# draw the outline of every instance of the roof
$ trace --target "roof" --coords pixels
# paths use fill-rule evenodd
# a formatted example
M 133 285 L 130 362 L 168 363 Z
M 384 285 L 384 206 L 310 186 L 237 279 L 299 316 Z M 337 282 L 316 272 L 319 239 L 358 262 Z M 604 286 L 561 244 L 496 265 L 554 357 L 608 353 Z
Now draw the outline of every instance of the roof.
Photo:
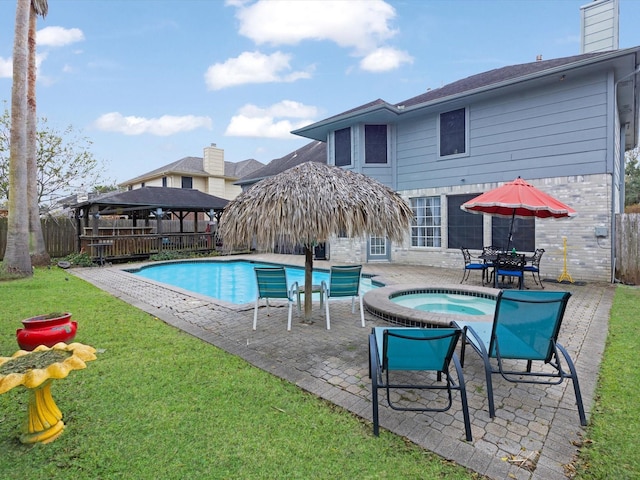
M 296 166 L 309 161 L 323 163 L 327 164 L 326 143 L 321 141 L 314 141 L 280 158 L 271 161 L 260 169 L 256 170 L 245 176 L 235 183 L 238 185 L 250 185 L 259 181 L 277 174 Z
M 238 162 L 225 162 L 224 167 L 224 173 L 226 177 L 241 178 L 254 172 L 264 167 L 264 164 L 254 159 L 249 159 Z
M 550 69 L 575 63 L 583 60 L 602 55 L 602 52 L 578 55 L 543 61 L 539 61 L 503 67 L 478 74 L 462 79 L 398 103 L 400 106 L 408 107 L 447 97 L 458 94 L 472 91 L 482 87 L 493 85 L 546 71 Z
M 212 175 L 204 169 L 204 161 L 202 157 L 195 157 L 189 156 L 150 171 L 121 183 L 119 185 L 127 185 L 137 183 L 152 178 L 169 174 L 184 174 L 190 176 L 197 176 L 208 177 Z M 253 159 L 248 159 L 236 163 L 224 161 L 224 177 L 239 178 L 265 166 L 260 162 Z
M 571 70 L 591 66 L 596 66 L 608 61 L 621 61 L 612 67 L 636 68 L 640 46 L 629 49 L 590 53 L 555 59 L 508 66 L 473 75 L 395 104 L 379 99 L 293 131 L 294 134 L 313 139 L 326 141 L 329 131 L 347 127 L 357 122 L 396 123 L 401 116 L 413 114 L 418 109 L 439 105 L 460 98 L 495 90 L 538 78 L 543 78 Z M 625 63 L 625 57 L 632 60 Z M 622 75 L 629 71 L 625 70 Z
M 207 194 L 197 190 L 165 187 L 144 187 L 123 192 L 112 192 L 70 206 L 75 209 L 96 206 L 102 211 L 103 209 L 154 210 L 158 208 L 168 211 L 198 211 L 223 210 L 229 200 Z

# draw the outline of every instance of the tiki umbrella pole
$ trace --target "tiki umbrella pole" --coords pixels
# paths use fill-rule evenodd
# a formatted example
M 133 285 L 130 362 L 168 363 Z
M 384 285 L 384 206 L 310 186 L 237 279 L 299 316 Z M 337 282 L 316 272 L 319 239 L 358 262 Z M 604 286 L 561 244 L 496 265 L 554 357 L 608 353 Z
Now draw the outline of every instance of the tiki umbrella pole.
M 313 255 L 312 247 L 305 243 L 304 250 L 305 248 L 305 281 L 304 304 L 304 323 L 312 323 L 311 317 L 312 313 L 312 289 Z

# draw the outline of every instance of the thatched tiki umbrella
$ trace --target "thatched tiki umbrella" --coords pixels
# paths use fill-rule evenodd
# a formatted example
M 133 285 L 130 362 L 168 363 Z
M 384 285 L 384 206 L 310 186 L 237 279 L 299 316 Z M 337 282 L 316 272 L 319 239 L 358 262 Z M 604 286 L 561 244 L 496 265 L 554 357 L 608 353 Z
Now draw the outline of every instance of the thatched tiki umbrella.
M 405 201 L 394 191 L 375 180 L 361 174 L 316 162 L 307 162 L 259 182 L 230 202 L 225 208 L 220 220 L 219 231 L 224 247 L 229 249 L 254 247 L 259 250 L 270 251 L 276 243 L 302 244 L 305 252 L 305 321 L 310 321 L 313 259 L 313 246 L 326 241 L 332 236 L 342 232 L 351 238 L 366 235 L 384 236 L 401 243 L 409 228 L 412 217 L 412 211 Z

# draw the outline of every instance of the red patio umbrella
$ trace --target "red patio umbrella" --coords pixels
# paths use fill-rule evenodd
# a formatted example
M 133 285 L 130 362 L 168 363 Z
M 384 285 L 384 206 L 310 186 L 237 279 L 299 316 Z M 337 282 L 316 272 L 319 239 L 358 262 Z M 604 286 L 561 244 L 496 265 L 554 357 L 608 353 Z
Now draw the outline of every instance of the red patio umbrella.
M 501 186 L 486 192 L 461 205 L 462 210 L 472 213 L 482 213 L 511 219 L 507 250 L 510 246 L 514 219 L 534 217 L 541 218 L 559 218 L 576 216 L 577 212 L 568 206 L 518 177 L 514 182 L 508 182 Z

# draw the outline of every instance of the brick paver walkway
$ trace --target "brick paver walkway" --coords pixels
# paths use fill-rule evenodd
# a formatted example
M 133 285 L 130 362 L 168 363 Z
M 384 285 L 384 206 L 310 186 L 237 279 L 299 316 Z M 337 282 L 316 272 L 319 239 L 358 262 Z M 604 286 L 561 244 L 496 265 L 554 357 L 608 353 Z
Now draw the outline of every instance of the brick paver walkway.
M 366 313 L 367 329 L 360 326 L 359 314 L 351 314 L 351 301 L 332 301 L 331 330 L 326 331 L 324 313 L 316 302 L 313 307 L 313 324 L 304 324 L 295 314 L 291 332 L 286 331 L 287 308 L 285 304 L 276 304 L 268 318 L 263 310 L 259 314 L 257 331 L 252 331 L 253 305 L 232 305 L 207 297 L 164 286 L 123 271 L 129 265 L 71 270 L 74 274 L 164 321 L 305 389 L 370 421 L 372 417 L 368 371 L 368 337 L 371 327 L 386 323 Z M 489 418 L 483 367 L 478 357 L 470 350 L 464 369 L 472 426 L 473 442 L 465 442 L 459 398 L 455 398 L 452 409 L 443 413 L 398 412 L 386 407 L 385 394 L 381 391 L 380 426 L 398 434 L 433 452 L 491 478 L 541 479 L 549 480 L 566 478 L 564 466 L 572 461 L 583 430 L 580 426 L 572 384 L 568 382 L 555 386 L 512 384 L 494 376 L 496 418 Z M 590 415 L 600 361 L 604 347 L 614 286 L 607 284 L 570 285 L 545 282 L 546 289 L 572 291 L 559 340 L 568 350 L 576 364 L 588 419 Z M 363 273 L 379 275 L 389 283 L 411 283 L 422 286 L 458 285 L 463 271 L 417 266 L 376 263 L 364 265 Z M 303 266 L 303 256 L 251 255 L 251 259 Z M 314 267 L 327 269 L 330 262 L 316 261 Z M 530 289 L 538 288 L 530 281 Z

